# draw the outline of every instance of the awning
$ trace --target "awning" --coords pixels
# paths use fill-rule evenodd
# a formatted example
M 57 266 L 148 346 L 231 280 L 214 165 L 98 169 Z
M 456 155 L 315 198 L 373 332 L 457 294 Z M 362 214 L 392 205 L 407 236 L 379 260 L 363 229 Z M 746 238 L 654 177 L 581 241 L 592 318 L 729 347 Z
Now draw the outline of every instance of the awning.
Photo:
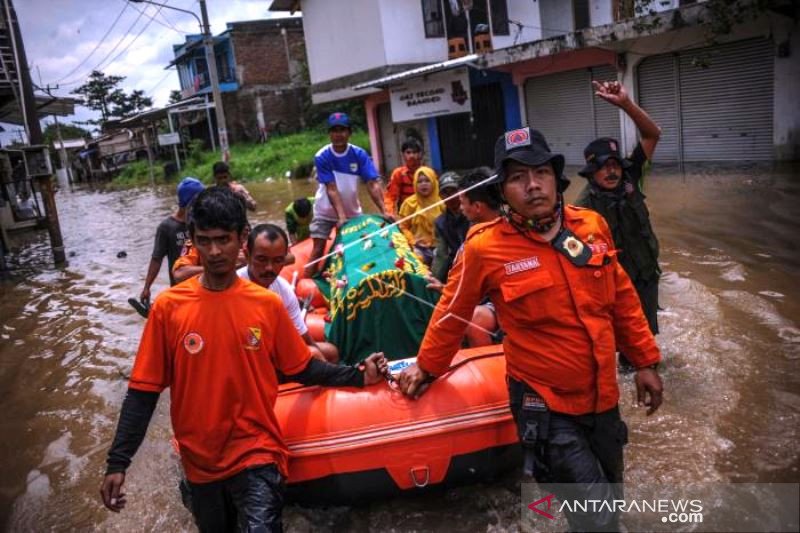
M 352 89 L 357 90 L 378 87 L 387 87 L 408 79 L 454 69 L 477 61 L 482 57 L 477 54 L 471 54 L 466 56 L 405 71 L 362 83 L 353 86 Z M 482 69 L 482 65 L 471 65 Z
M 271 11 L 290 11 L 292 14 L 297 11 L 301 11 L 301 0 L 273 0 L 268 10 Z
M 197 106 L 201 106 L 205 109 L 205 99 L 202 97 L 191 97 L 175 103 L 159 108 L 148 110 L 126 118 L 119 121 L 119 124 L 129 127 L 139 125 L 146 122 L 150 122 L 166 118 L 169 112 L 176 112 L 196 110 Z M 209 107 L 213 107 L 213 103 L 209 103 Z
M 41 118 L 54 115 L 61 116 L 69 116 L 74 114 L 75 103 L 78 103 L 78 99 L 65 97 L 54 97 L 42 95 L 35 95 L 36 108 L 38 116 Z M 19 104 L 13 98 L 0 108 L 0 122 L 22 125 L 24 121 L 21 113 Z

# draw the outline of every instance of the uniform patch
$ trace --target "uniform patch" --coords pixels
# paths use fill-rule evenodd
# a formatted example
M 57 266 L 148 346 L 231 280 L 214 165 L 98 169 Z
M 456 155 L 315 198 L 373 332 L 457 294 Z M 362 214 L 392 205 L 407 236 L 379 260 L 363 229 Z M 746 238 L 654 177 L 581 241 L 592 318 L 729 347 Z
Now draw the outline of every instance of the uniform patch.
M 546 411 L 547 407 L 544 401 L 538 394 L 532 393 L 524 393 L 522 403 L 522 407 L 524 410 L 541 411 Z
M 247 344 L 245 347 L 246 349 L 255 350 L 259 349 L 261 345 L 261 339 L 262 333 L 260 328 L 252 327 L 248 327 Z
M 197 354 L 203 349 L 204 345 L 204 340 L 199 334 L 194 332 L 190 332 L 184 337 L 183 342 L 184 347 L 186 351 L 192 354 Z
M 540 262 L 537 256 L 528 258 L 504 264 L 506 275 L 513 275 L 522 272 L 535 269 L 540 267 Z
M 358 163 L 353 162 L 352 164 L 351 162 L 349 167 L 352 173 L 353 171 L 354 173 L 358 171 Z
M 505 133 L 505 139 L 506 151 L 523 146 L 531 146 L 530 133 L 530 129 L 526 127 L 520 129 L 509 131 Z

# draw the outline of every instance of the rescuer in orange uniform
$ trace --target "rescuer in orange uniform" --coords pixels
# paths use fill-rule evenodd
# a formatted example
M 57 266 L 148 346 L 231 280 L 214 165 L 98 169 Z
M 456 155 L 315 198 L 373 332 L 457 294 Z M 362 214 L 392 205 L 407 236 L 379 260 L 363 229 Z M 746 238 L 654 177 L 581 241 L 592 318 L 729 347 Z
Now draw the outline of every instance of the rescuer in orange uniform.
M 119 513 L 127 503 L 122 489 L 128 468 L 143 439 L 161 392 L 170 387 L 171 421 L 190 489 L 191 509 L 200 532 L 234 531 L 282 531 L 282 511 L 289 456 L 274 410 L 277 397 L 279 372 L 291 380 L 306 384 L 361 387 L 379 382 L 388 368 L 382 353 L 367 357 L 363 371 L 354 367 L 333 365 L 312 358 L 306 345 L 294 326 L 278 295 L 236 275 L 237 258 L 246 235 L 247 222 L 244 203 L 227 187 L 211 187 L 196 195 L 189 216 L 189 232 L 203 265 L 202 273 L 160 294 L 152 307 L 136 357 L 100 492 L 105 507 Z
M 662 402 L 662 384 L 656 368 L 661 357 L 631 281 L 618 262 L 609 226 L 597 212 L 563 204 L 563 192 L 570 182 L 563 177 L 564 157 L 551 152 L 541 133 L 528 127 L 508 132 L 498 139 L 495 149 L 496 179 L 506 206 L 504 217 L 472 227 L 453 267 L 418 354 L 417 364 L 406 369 L 398 379 L 403 392 L 417 398 L 435 377 L 445 372 L 458 348 L 474 308 L 486 294 L 495 304 L 500 326 L 506 333 L 504 340 L 511 408 L 525 453 L 525 471 L 539 482 L 568 484 L 554 490 L 560 499 L 592 499 L 609 501 L 619 496 L 623 477 L 623 447 L 627 440 L 627 429 L 619 414 L 615 348 L 623 349 L 637 369 L 636 382 L 639 404 L 648 406 L 647 415 L 652 414 Z M 596 513 L 568 513 L 571 529 L 597 531 L 617 528 L 617 515 L 611 511 Z

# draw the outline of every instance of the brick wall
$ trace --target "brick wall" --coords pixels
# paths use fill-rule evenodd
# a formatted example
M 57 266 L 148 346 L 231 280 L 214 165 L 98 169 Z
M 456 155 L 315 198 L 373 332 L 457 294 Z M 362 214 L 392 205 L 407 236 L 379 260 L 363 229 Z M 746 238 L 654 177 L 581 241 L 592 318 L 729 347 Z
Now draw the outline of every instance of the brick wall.
M 243 90 L 232 93 L 224 93 L 223 98 L 225 108 L 226 120 L 230 137 L 232 142 L 254 142 L 259 139 L 258 110 L 257 100 L 260 100 L 264 118 L 268 131 L 272 132 L 276 130 L 283 132 L 295 131 L 304 127 L 302 115 L 303 103 L 308 97 L 308 88 L 297 88 L 279 91 L 269 90 L 260 91 L 256 90 L 247 91 Z
M 279 85 L 293 83 L 309 83 L 298 76 L 301 62 L 305 62 L 305 46 L 302 29 L 296 28 L 287 28 L 286 42 L 279 28 L 271 28 L 260 31 L 248 30 L 239 30 L 235 29 L 231 32 L 236 60 L 237 76 L 241 87 L 256 85 Z M 290 62 L 287 62 L 286 49 L 288 43 Z M 294 74 L 294 78 L 289 74 Z
M 305 60 L 305 45 L 301 23 L 298 19 L 279 24 L 274 20 L 233 23 L 230 34 L 234 51 L 239 89 L 235 92 L 223 94 L 229 136 L 233 142 L 253 142 L 259 140 L 258 105 L 259 100 L 268 131 L 294 131 L 304 127 L 302 114 L 304 102 L 309 98 L 308 91 L 309 83 L 303 67 Z M 281 27 L 286 29 L 286 40 L 281 32 Z M 289 50 L 289 62 L 286 53 L 287 45 Z

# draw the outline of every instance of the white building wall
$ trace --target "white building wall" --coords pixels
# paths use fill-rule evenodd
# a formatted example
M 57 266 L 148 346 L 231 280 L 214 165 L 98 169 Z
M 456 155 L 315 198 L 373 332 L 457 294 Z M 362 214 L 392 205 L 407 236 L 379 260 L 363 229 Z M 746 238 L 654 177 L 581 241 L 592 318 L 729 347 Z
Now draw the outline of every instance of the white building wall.
M 384 43 L 383 26 L 380 14 L 380 4 L 374 0 L 349 0 L 345 2 L 326 0 L 304 0 L 302 5 L 304 30 L 306 37 L 306 51 L 308 59 L 310 80 L 314 84 L 382 66 L 387 64 Z
M 590 18 L 592 26 L 601 26 L 614 22 L 613 17 L 613 8 L 611 0 L 590 0 Z
M 511 0 L 507 0 L 508 18 L 523 25 L 521 31 L 518 25 L 513 24 L 509 24 L 509 35 L 492 36 L 492 43 L 494 49 L 506 48 L 518 44 L 535 41 L 542 39 L 541 20 L 540 11 L 537 3 L 528 1 Z
M 380 16 L 386 49 L 387 64 L 391 65 L 421 63 L 432 63 L 447 60 L 447 42 L 445 38 L 426 38 L 422 10 L 422 3 L 418 0 L 379 0 Z
M 539 0 L 542 37 L 544 39 L 561 35 L 574 31 L 574 17 L 572 7 L 572 1 L 558 0 Z

